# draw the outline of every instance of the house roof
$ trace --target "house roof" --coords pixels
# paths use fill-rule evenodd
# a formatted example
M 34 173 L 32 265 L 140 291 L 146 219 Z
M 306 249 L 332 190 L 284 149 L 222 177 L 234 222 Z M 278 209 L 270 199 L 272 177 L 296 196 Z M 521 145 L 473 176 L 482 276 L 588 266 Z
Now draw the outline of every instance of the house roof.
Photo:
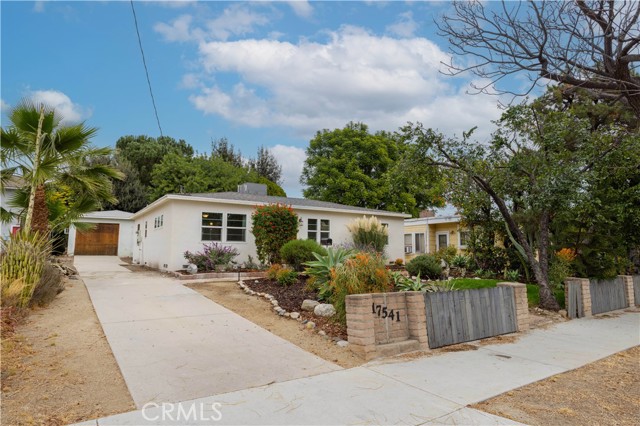
M 91 212 L 87 213 L 82 216 L 83 218 L 96 219 L 114 219 L 133 220 L 133 213 L 117 210 L 109 210 L 107 211 L 99 211 Z
M 253 205 L 272 204 L 278 203 L 288 205 L 295 209 L 308 210 L 319 210 L 342 211 L 352 213 L 357 213 L 382 216 L 381 215 L 402 218 L 408 218 L 410 215 L 403 213 L 394 212 L 344 205 L 336 203 L 300 198 L 296 198 L 282 197 L 233 192 L 220 192 L 216 193 L 168 194 L 154 202 L 135 214 L 137 216 L 150 209 L 169 199 L 180 200 L 187 200 L 192 199 L 202 201 L 208 201 L 212 202 L 219 201 L 235 204 Z
M 461 216 L 457 215 L 452 215 L 448 216 L 440 216 L 419 218 L 405 219 L 405 225 L 424 225 L 431 224 L 452 223 L 456 223 L 461 221 Z

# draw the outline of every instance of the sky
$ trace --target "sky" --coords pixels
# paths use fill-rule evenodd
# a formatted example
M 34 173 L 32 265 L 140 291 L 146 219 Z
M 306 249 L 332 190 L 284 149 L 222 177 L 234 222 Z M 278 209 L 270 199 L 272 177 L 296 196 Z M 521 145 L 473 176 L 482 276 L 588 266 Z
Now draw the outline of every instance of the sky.
M 473 74 L 455 77 L 444 74 L 443 62 L 467 60 L 449 56 L 447 41 L 437 35 L 436 21 L 452 7 L 448 2 L 391 1 L 345 2 L 146 2 L 133 3 L 163 135 L 185 140 L 200 152 L 210 152 L 211 141 L 225 137 L 248 158 L 254 156 L 261 145 L 269 148 L 283 166 L 283 187 L 289 196 L 302 196 L 299 178 L 305 158 L 305 149 L 318 130 L 342 128 L 350 121 L 364 122 L 373 130 L 394 131 L 409 121 L 420 122 L 453 137 L 477 125 L 476 137 L 486 141 L 494 127 L 491 122 L 500 116 L 497 97 L 491 95 L 469 95 Z M 150 96 L 129 1 L 63 2 L 0 2 L 1 23 L 1 86 L 2 126 L 7 124 L 6 112 L 25 97 L 51 104 L 69 123 L 83 121 L 100 129 L 93 141 L 98 146 L 112 146 L 123 135 L 160 135 Z

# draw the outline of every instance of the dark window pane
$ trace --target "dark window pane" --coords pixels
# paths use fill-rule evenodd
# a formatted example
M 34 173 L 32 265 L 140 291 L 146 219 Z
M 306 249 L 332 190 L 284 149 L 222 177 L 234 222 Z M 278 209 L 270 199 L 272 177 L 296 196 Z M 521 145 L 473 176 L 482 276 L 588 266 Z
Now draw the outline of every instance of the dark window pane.
M 202 215 L 202 225 L 205 226 L 222 226 L 222 221 L 223 217 L 222 213 L 203 212 Z
M 328 220 L 321 220 L 321 231 L 329 231 L 330 229 L 330 221 Z
M 232 241 L 243 242 L 247 239 L 245 237 L 246 233 L 246 229 L 228 228 L 227 231 L 227 241 Z
M 330 238 L 330 233 L 328 232 L 321 232 L 321 241 L 324 241 Z
M 202 228 L 202 240 L 205 241 L 221 241 L 221 228 Z
M 308 219 L 308 231 L 316 231 L 317 229 L 317 219 Z
M 246 215 L 240 214 L 228 214 L 227 217 L 227 227 L 242 228 L 246 227 Z
M 306 238 L 313 240 L 317 240 L 317 232 L 308 232 L 308 237 Z

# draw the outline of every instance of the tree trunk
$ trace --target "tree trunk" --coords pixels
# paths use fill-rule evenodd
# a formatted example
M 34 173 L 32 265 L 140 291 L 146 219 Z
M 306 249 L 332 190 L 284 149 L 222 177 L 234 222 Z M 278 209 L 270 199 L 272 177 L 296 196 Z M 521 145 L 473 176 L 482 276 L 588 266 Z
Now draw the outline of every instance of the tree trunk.
M 550 216 L 550 212 L 546 210 L 542 212 L 539 223 L 539 234 L 538 239 L 539 257 L 538 261 L 540 266 L 540 279 L 537 280 L 539 286 L 540 302 L 541 308 L 557 311 L 561 308 L 560 307 L 552 292 L 549 281 L 549 254 L 550 240 L 549 236 Z
M 35 142 L 35 152 L 33 164 L 32 175 L 30 185 L 30 191 L 28 207 L 24 225 L 24 229 L 27 233 L 31 231 L 33 219 L 34 208 L 37 188 L 39 184 L 37 180 L 37 176 L 40 166 L 40 158 L 42 142 L 42 129 L 44 118 L 44 105 L 41 105 L 40 110 L 40 114 Z
M 46 194 L 44 185 L 39 185 L 35 192 L 31 229 L 36 232 L 38 232 L 42 235 L 49 236 L 49 211 L 46 202 Z

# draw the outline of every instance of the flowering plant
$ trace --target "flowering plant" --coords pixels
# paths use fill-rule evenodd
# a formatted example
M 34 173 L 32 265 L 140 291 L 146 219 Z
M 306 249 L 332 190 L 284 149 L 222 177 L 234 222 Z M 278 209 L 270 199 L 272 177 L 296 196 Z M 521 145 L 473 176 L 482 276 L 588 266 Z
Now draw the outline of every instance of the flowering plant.
M 198 267 L 198 272 L 204 272 L 215 271 L 217 266 L 226 265 L 232 262 L 239 254 L 235 248 L 228 246 L 224 246 L 217 243 L 211 243 L 210 245 L 204 244 L 202 252 L 191 253 L 190 251 L 186 251 L 184 254 L 185 259 Z
M 296 239 L 298 228 L 298 217 L 291 207 L 279 204 L 268 204 L 270 205 L 258 206 L 252 215 L 252 232 L 255 238 L 255 242 L 258 256 L 261 262 L 280 263 L 280 249 L 286 242 Z

